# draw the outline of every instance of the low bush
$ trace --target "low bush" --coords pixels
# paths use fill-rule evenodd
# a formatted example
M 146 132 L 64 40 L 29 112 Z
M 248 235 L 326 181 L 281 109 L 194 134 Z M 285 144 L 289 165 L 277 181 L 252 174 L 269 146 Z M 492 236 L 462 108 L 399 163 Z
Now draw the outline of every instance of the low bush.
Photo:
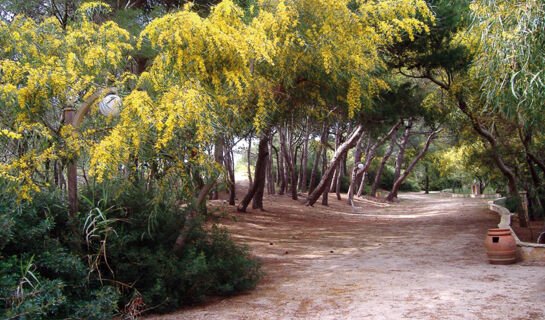
M 95 219 L 94 238 L 89 241 L 90 250 L 97 261 L 96 266 L 102 277 L 110 279 L 121 285 L 121 305 L 128 305 L 135 297 L 140 297 L 145 305 L 156 312 L 166 312 L 187 304 L 203 301 L 206 295 L 223 295 L 254 288 L 260 276 L 259 270 L 260 262 L 250 257 L 246 247 L 235 244 L 225 230 L 217 227 L 205 228 L 201 220 L 195 223 L 187 236 L 184 248 L 178 256 L 173 253 L 173 245 L 184 224 L 187 213 L 176 204 L 175 199 L 164 196 L 160 202 L 156 201 L 157 197 L 146 191 L 145 186 L 137 184 L 121 188 L 115 185 L 101 185 L 101 192 L 96 192 L 97 188 L 87 191 L 87 226 L 91 220 Z M 117 195 L 112 196 L 114 190 L 124 190 Z
M 105 286 L 87 280 L 88 268 L 78 247 L 78 242 L 71 232 L 66 204 L 60 194 L 55 192 L 46 192 L 35 195 L 34 200 L 17 202 L 15 195 L 11 194 L 4 182 L 0 181 L 0 249 L 0 319 L 33 319 L 52 318 L 75 319 L 108 319 L 114 314 L 119 295 L 116 288 Z
M 4 183 L 0 180 L 0 318 L 29 319 L 108 319 L 120 314 L 130 318 L 149 310 L 156 312 L 167 312 L 184 305 L 204 300 L 207 295 L 225 295 L 254 288 L 260 277 L 260 262 L 250 257 L 247 248 L 234 243 L 225 229 L 204 226 L 202 222 L 193 223 L 180 255 L 173 254 L 173 244 L 185 222 L 186 212 L 171 199 L 148 192 L 140 185 L 123 186 L 114 184 L 106 184 L 84 190 L 78 217 L 70 220 L 64 195 L 58 192 L 48 191 L 35 194 L 32 201 L 17 202 Z

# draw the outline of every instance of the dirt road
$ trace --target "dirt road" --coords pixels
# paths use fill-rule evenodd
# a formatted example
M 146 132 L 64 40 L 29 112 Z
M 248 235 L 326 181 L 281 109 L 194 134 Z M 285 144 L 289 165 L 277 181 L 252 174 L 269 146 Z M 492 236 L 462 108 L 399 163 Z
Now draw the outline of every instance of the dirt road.
M 261 258 L 266 275 L 255 290 L 233 297 L 218 299 L 208 304 L 182 310 L 174 314 L 149 319 L 179 319 L 545 319 L 545 266 L 520 263 L 507 266 L 496 266 L 488 264 L 483 243 L 488 228 L 495 228 L 499 220 L 494 213 L 486 209 L 486 200 L 445 198 L 438 195 L 403 194 L 399 203 L 389 205 L 358 200 L 355 211 L 343 201 L 331 199 L 329 208 L 316 204 L 314 208 L 305 206 L 284 196 L 267 196 L 265 202 L 266 212 L 251 210 L 246 214 L 236 213 L 226 205 L 224 209 L 230 214 L 221 221 L 234 233 L 235 238 L 251 247 L 253 253 Z

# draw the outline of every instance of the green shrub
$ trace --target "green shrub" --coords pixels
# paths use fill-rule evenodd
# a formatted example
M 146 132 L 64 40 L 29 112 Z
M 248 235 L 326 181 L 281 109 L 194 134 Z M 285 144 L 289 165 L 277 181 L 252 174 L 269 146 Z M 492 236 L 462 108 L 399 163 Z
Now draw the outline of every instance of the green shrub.
M 223 295 L 254 288 L 260 277 L 260 261 L 250 258 L 247 248 L 235 244 L 225 230 L 216 227 L 206 228 L 198 220 L 190 230 L 180 255 L 173 254 L 173 245 L 185 221 L 186 214 L 175 201 L 175 197 L 146 191 L 143 185 L 130 185 L 106 184 L 85 191 L 80 203 L 81 214 L 75 218 L 69 218 L 65 196 L 57 192 L 36 193 L 32 201 L 17 202 L 4 183 L 0 180 L 0 318 L 29 319 L 110 319 L 120 312 L 126 316 L 139 315 L 144 309 L 153 308 L 154 313 L 170 311 L 186 304 L 204 300 L 207 295 Z
M 103 191 L 87 190 L 87 203 L 82 205 L 89 214 L 85 220 L 96 219 L 99 211 L 102 215 L 101 221 L 116 233 L 110 232 L 106 241 L 107 265 L 105 259 L 100 259 L 98 269 L 103 277 L 122 283 L 120 305 L 130 305 L 135 297 L 140 297 L 147 308 L 153 308 L 153 312 L 167 312 L 184 305 L 205 300 L 206 295 L 223 295 L 254 288 L 260 276 L 259 270 L 260 262 L 249 257 L 247 248 L 234 243 L 225 230 L 217 227 L 207 228 L 198 220 L 187 236 L 184 247 L 178 256 L 173 253 L 173 245 L 185 222 L 186 214 L 174 200 L 166 195 L 157 200 L 157 195 L 146 191 L 144 185 L 136 184 L 120 188 L 114 185 L 103 185 L 98 187 Z M 100 243 L 106 238 L 104 233 L 90 242 L 90 247 L 95 257 L 101 256 Z M 124 190 L 117 195 L 113 195 L 113 190 Z
M 78 249 L 79 236 L 71 232 L 66 204 L 60 194 L 52 192 L 37 193 L 32 202 L 24 201 L 17 204 L 15 195 L 11 194 L 4 182 L 0 181 L 0 268 L 0 318 L 29 319 L 55 318 L 78 319 L 109 319 L 115 314 L 118 297 L 117 289 L 87 281 L 88 268 L 84 261 L 82 251 Z

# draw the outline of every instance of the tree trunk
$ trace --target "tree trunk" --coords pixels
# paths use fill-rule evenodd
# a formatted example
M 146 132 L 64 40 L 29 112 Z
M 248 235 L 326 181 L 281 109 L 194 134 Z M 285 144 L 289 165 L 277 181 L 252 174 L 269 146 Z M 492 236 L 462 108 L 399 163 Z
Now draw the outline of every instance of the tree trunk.
M 399 179 L 404 158 L 405 149 L 409 139 L 411 131 L 413 121 L 410 117 L 407 123 L 406 128 L 406 129 L 403 135 L 402 140 L 399 146 L 399 149 L 398 154 L 396 160 L 396 164 L 393 181 L 395 182 Z
M 194 224 L 195 219 L 197 215 L 199 207 L 204 203 L 208 194 L 212 188 L 216 183 L 217 178 L 212 178 L 207 184 L 203 185 L 198 195 L 193 202 L 194 208 L 192 208 L 184 224 L 184 225 L 177 238 L 174 245 L 173 250 L 176 255 L 180 255 L 182 249 L 185 243 L 188 234 Z
M 354 162 L 350 177 L 350 181 L 348 193 L 348 204 L 352 204 L 356 179 L 358 168 L 357 169 L 358 164 L 360 164 L 362 153 L 362 147 L 361 145 L 365 136 L 366 136 L 365 131 L 360 137 L 357 142 L 356 144 L 356 148 L 354 152 Z
M 322 193 L 322 205 L 327 206 L 328 204 L 329 185 L 326 181 L 324 190 Z M 327 148 L 326 150 L 324 146 L 324 150 L 322 160 L 322 171 L 321 169 L 322 174 L 326 171 L 327 167 L 328 160 L 327 155 Z
M 268 134 L 262 134 L 259 142 L 258 151 L 258 156 L 256 164 L 255 173 L 254 183 L 244 198 L 239 204 L 237 208 L 238 212 L 246 212 L 247 207 L 251 200 L 254 199 L 253 207 L 256 208 L 263 209 L 262 199 L 264 186 L 265 182 L 265 175 L 266 165 L 268 154 L 268 143 L 269 139 Z
M 490 143 L 491 149 L 491 153 L 495 163 L 498 168 L 507 179 L 508 181 L 508 188 L 510 196 L 517 198 L 519 197 L 517 186 L 517 179 L 512 170 L 508 167 L 500 156 L 497 150 L 497 140 L 491 132 L 487 130 L 471 112 L 464 99 L 458 99 L 458 107 L 463 113 L 467 115 L 475 131 Z M 528 223 L 521 203 L 517 202 L 517 211 L 519 214 L 519 223 L 521 227 L 527 227 Z
M 383 169 L 386 163 L 393 152 L 397 135 L 396 136 L 397 130 L 392 134 L 392 139 L 390 143 L 390 147 L 389 148 L 385 154 L 377 171 L 374 182 L 373 183 L 370 195 L 374 197 L 376 196 L 376 191 L 378 187 Z
M 336 183 L 336 192 L 337 200 L 341 200 L 340 190 L 341 186 L 342 179 L 344 175 L 345 167 L 344 169 L 345 163 L 346 162 L 342 161 L 339 163 L 338 170 L 337 168 L 338 172 Z M 346 158 L 346 153 L 343 157 L 343 159 Z
M 366 160 L 364 166 L 364 168 L 357 174 L 361 176 L 363 175 L 362 182 L 360 185 L 357 195 L 359 197 L 362 195 L 365 183 L 365 176 L 367 172 L 376 153 L 376 149 L 386 141 L 390 137 L 396 132 L 403 121 L 400 120 L 391 128 L 387 135 L 386 135 L 379 140 L 371 147 L 366 151 Z
M 251 168 L 251 146 L 252 136 L 251 133 L 248 139 L 247 160 L 247 170 L 248 178 L 249 184 L 248 182 L 249 188 L 252 188 L 253 183 L 252 179 Z
M 235 179 L 234 165 L 233 154 L 233 149 L 232 151 L 233 146 L 232 143 L 229 143 L 224 151 L 225 153 L 224 160 L 225 158 L 225 167 L 228 174 L 228 178 L 229 200 L 229 204 L 231 205 L 235 205 L 236 194 Z
M 271 195 L 276 193 L 275 191 L 274 170 L 273 152 L 272 145 L 273 138 L 272 135 L 269 138 L 269 145 L 268 143 L 269 151 L 268 164 L 267 173 L 268 189 L 268 193 Z
M 326 152 L 324 144 L 324 141 L 327 141 L 328 128 L 326 124 L 324 124 L 323 127 L 321 136 L 320 141 L 321 142 L 319 147 L 316 153 L 312 171 L 311 173 L 309 185 L 309 193 L 311 193 L 314 189 L 314 185 L 316 177 L 317 169 L 320 159 L 320 157 L 323 151 Z
M 427 164 L 425 167 L 425 194 L 429 194 L 429 170 Z M 481 183 L 480 186 L 481 188 Z
M 287 128 L 285 132 L 283 128 L 279 128 L 279 132 L 281 152 L 282 155 L 286 164 L 286 168 L 288 169 L 291 183 L 290 182 L 291 191 L 291 195 L 293 200 L 297 200 L 297 178 L 294 161 L 291 150 L 292 148 L 290 140 L 290 144 L 288 147 L 288 138 L 289 132 Z
M 302 192 L 307 192 L 307 180 L 308 182 L 307 175 L 308 153 L 308 146 L 310 130 L 310 121 L 308 117 L 307 116 L 305 134 L 304 138 L 303 147 L 301 158 L 300 175 L 301 178 L 299 184 L 299 188 L 300 188 Z
M 397 193 L 401 185 L 413 169 L 417 163 L 426 153 L 428 149 L 431 142 L 435 137 L 441 130 L 434 130 L 428 137 L 425 145 L 423 149 L 413 160 L 408 167 L 399 178 L 395 181 L 392 189 L 386 199 L 391 202 L 396 196 L 397 198 Z
M 222 166 L 224 166 L 224 142 L 223 137 L 218 137 L 216 140 L 214 148 L 214 157 L 216 162 Z M 217 200 L 219 197 L 217 185 L 216 183 L 215 189 L 212 195 L 212 199 Z
M 321 180 L 317 187 L 309 196 L 306 203 L 308 205 L 313 205 L 326 188 L 327 184 L 329 184 L 332 177 L 334 169 L 338 166 L 338 163 L 342 160 L 343 156 L 347 153 L 349 149 L 353 147 L 359 138 L 363 131 L 363 125 L 358 125 L 346 140 L 336 151 L 328 168 L 323 175 Z
M 279 185 L 280 187 L 278 195 L 284 195 L 284 194 L 286 190 L 287 184 L 284 165 L 283 155 L 281 151 L 279 152 L 273 145 L 273 148 L 275 151 L 277 157 L 278 171 Z

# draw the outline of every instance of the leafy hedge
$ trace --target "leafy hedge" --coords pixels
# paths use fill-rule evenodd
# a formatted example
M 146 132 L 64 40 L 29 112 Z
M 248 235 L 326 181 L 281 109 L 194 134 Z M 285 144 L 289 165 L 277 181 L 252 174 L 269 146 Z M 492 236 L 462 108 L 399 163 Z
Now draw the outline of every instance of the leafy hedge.
M 66 319 L 107 319 L 120 314 L 131 318 L 149 309 L 155 312 L 167 312 L 186 304 L 204 300 L 207 295 L 223 295 L 254 288 L 260 277 L 260 261 L 250 258 L 247 248 L 235 244 L 224 229 L 216 227 L 204 228 L 202 223 L 196 223 L 188 235 L 184 248 L 178 256 L 173 253 L 172 246 L 185 220 L 185 212 L 166 197 L 158 197 L 139 185 L 123 186 L 110 184 L 83 191 L 79 217 L 70 220 L 63 194 L 56 192 L 43 192 L 35 195 L 32 202 L 16 202 L 4 183 L 0 181 L 0 318 L 33 319 L 59 318 Z

